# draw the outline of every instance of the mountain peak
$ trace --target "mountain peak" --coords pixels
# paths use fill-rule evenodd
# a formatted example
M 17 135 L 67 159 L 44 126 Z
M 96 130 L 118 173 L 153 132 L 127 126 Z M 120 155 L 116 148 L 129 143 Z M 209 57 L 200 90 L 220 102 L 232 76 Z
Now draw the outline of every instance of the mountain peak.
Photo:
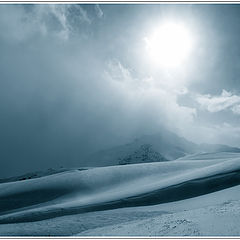
M 167 159 L 158 152 L 154 150 L 153 149 L 152 145 L 148 144 L 143 144 L 133 153 L 122 158 L 119 158 L 119 164 L 122 165 L 129 164 L 140 163 L 157 162 L 168 161 Z
M 143 135 L 140 137 L 129 143 L 104 150 L 98 152 L 90 156 L 88 163 L 88 166 L 108 166 L 113 165 L 134 163 L 149 162 L 163 161 L 174 160 L 178 158 L 183 157 L 189 154 L 199 153 L 204 152 L 240 152 L 240 149 L 218 144 L 202 144 L 198 145 L 165 129 L 160 132 L 155 134 L 149 135 Z

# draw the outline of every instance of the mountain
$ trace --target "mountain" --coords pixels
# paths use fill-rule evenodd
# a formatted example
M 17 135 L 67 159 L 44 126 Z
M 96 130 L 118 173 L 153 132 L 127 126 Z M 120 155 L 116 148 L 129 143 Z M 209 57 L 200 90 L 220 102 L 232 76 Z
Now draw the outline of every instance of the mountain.
M 144 135 L 139 138 L 135 139 L 133 142 L 97 152 L 89 156 L 88 161 L 88 166 L 101 166 L 118 165 L 124 158 L 126 162 L 128 158 L 132 159 L 134 164 L 136 161 L 136 157 L 140 154 L 139 152 L 143 151 L 144 146 L 149 145 L 150 149 L 159 155 L 159 159 L 164 159 L 164 161 L 169 160 L 173 160 L 186 155 L 190 153 L 196 153 L 197 145 L 171 132 L 163 129 L 160 133 L 151 135 Z M 141 160 L 140 157 L 138 162 L 143 162 L 150 161 L 143 157 Z M 128 160 L 128 164 L 132 162 Z M 133 155 L 137 155 L 134 158 Z
M 141 145 L 139 149 L 135 151 L 133 152 L 135 153 L 126 156 L 122 158 L 119 158 L 119 164 L 122 165 L 128 164 L 143 163 L 154 162 L 158 162 L 169 161 L 159 153 L 153 150 L 152 146 L 148 144 L 143 144 L 145 145 Z
M 199 150 L 203 150 L 202 151 L 211 153 L 212 152 L 229 152 L 240 153 L 240 148 L 227 146 L 228 145 L 216 144 L 200 144 L 199 146 Z
M 184 138 L 179 136 L 174 133 L 167 130 L 162 129 L 159 133 L 151 135 L 144 135 L 134 140 L 133 142 L 97 152 L 89 156 L 87 160 L 87 166 L 108 166 L 122 164 L 126 164 L 137 163 L 161 161 L 174 160 L 178 158 L 183 157 L 189 154 L 199 153 L 224 152 L 240 152 L 239 148 L 230 147 L 226 145 L 214 144 L 197 144 L 187 140 Z M 148 154 L 148 157 L 146 157 L 146 148 L 153 152 Z

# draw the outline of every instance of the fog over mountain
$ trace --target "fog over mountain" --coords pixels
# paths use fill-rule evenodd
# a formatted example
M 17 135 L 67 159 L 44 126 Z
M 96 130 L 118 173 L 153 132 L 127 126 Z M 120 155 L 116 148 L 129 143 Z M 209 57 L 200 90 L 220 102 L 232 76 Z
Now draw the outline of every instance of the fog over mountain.
M 133 142 L 97 152 L 89 156 L 87 163 L 87 166 L 108 166 L 120 164 L 129 164 L 147 162 L 159 162 L 173 160 L 186 156 L 190 154 L 213 153 L 222 153 L 227 152 L 236 153 L 240 153 L 240 148 L 232 147 L 226 145 L 216 144 L 196 144 L 192 142 L 180 137 L 173 133 L 169 131 L 162 129 L 161 133 L 156 134 L 152 135 L 145 135 L 134 140 Z
M 67 168 L 91 165 L 90 156 L 97 152 L 118 147 L 130 143 L 129 148 L 134 139 L 140 139 L 140 143 L 134 143 L 139 147 L 145 144 L 152 144 L 142 139 L 168 130 L 187 140 L 181 139 L 180 149 L 174 148 L 173 153 L 169 150 L 175 142 L 166 147 L 168 140 L 162 141 L 152 149 L 168 159 L 179 157 L 191 141 L 191 148 L 200 143 L 223 144 L 235 147 L 240 147 L 239 105 L 240 107 L 239 62 L 240 6 L 236 5 L 172 4 L 146 5 L 72 4 L 46 5 L 38 4 L 10 5 L 0 4 L 0 163 L 0 178 L 18 175 L 33 171 L 44 171 L 50 168 Z M 192 41 L 192 47 L 186 59 L 175 68 L 157 65 L 148 51 L 147 43 L 151 42 L 152 33 L 157 26 L 166 20 L 178 23 L 188 31 Z

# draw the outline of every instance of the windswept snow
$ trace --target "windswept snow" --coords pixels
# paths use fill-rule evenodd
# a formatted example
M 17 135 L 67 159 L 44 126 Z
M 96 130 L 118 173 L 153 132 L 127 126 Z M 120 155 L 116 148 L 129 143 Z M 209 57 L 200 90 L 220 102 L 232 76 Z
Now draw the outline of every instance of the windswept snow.
M 237 203 L 240 199 L 240 185 L 212 193 L 189 199 L 156 205 L 139 207 L 122 208 L 111 210 L 92 212 L 63 216 L 39 221 L 7 224 L 0 224 L 0 232 L 2 236 L 64 236 L 76 235 L 83 236 L 105 236 L 109 235 L 118 236 L 126 235 L 126 231 L 120 227 L 118 232 L 111 230 L 110 226 L 114 229 L 122 224 L 126 225 L 126 223 L 132 227 L 127 235 L 135 235 L 138 230 L 138 236 L 142 234 L 145 236 L 153 236 L 154 231 L 149 230 L 158 228 L 158 236 L 170 235 L 176 235 L 181 236 L 185 235 L 192 230 L 193 225 L 186 225 L 184 220 L 188 221 L 193 217 L 195 218 L 190 221 L 195 221 L 194 226 L 201 225 L 200 235 L 205 236 L 210 235 L 221 236 L 225 235 L 232 236 L 239 236 L 239 230 L 238 223 L 239 210 Z M 137 221 L 141 221 L 145 219 L 148 220 L 148 231 L 141 224 L 137 224 Z M 166 221 L 162 221 L 163 225 L 159 225 L 159 222 L 150 220 L 157 218 L 165 218 Z M 206 209 L 205 214 L 196 214 L 195 209 Z M 174 221 L 179 223 L 181 228 L 174 228 Z M 167 231 L 159 231 L 165 228 L 167 224 L 171 224 Z M 226 203 L 236 203 L 236 209 L 234 207 Z M 212 209 L 211 213 L 212 217 L 208 214 L 208 209 Z M 224 228 L 221 225 L 226 219 Z M 183 212 L 188 212 L 188 218 Z M 225 211 L 221 210 L 223 205 Z M 165 215 L 169 214 L 169 218 Z M 157 226 L 153 225 L 157 222 Z M 220 211 L 223 214 L 219 215 Z M 185 232 L 183 227 L 186 227 Z M 201 212 L 201 210 L 196 212 Z
M 77 236 L 240 236 L 240 230 L 239 226 L 240 218 L 240 200 L 230 200 L 217 205 L 179 212 L 164 214 L 141 220 L 134 220 L 129 223 L 121 223 L 103 227 L 83 231 Z
M 23 181 L 4 183 L 0 184 L 0 223 L 26 222 L 40 220 L 64 215 L 81 213 L 94 211 L 134 206 L 143 206 L 169 202 L 194 197 L 240 184 L 240 155 L 234 154 L 224 153 L 224 158 L 215 158 L 211 155 L 203 160 L 192 160 L 188 157 L 173 161 L 105 167 L 91 169 L 83 171 L 74 170 L 34 179 Z

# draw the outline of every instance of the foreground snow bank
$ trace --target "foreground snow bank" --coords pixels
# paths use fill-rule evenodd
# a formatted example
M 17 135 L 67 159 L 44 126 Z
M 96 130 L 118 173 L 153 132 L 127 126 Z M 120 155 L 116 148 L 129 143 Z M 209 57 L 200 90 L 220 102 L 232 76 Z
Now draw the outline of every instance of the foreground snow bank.
M 97 168 L 82 171 L 74 170 L 34 179 L 18 182 L 4 183 L 0 184 L 0 223 L 23 222 L 40 220 L 63 215 L 123 207 L 149 205 L 184 199 L 204 194 L 240 184 L 240 154 L 233 154 L 224 153 L 224 157 L 215 157 L 211 155 L 208 159 L 205 155 L 204 160 L 195 160 L 190 157 L 183 158 L 179 160 L 167 162 L 127 165 L 128 166 L 116 166 Z
M 88 230 L 76 235 L 79 236 L 239 236 L 240 234 L 239 224 L 240 220 L 240 200 L 230 200 L 217 205 L 180 212 L 165 214 L 156 217 L 156 216 L 142 220 L 135 220 L 129 223 L 122 223 Z
M 238 235 L 239 227 L 235 225 L 240 224 L 236 217 L 239 216 L 239 208 L 224 208 L 224 214 L 219 215 L 215 215 L 213 211 L 207 211 L 210 209 L 222 209 L 222 206 L 231 206 L 225 203 L 236 202 L 240 200 L 240 185 L 234 187 L 188 199 L 156 205 L 136 207 L 120 208 L 111 210 L 83 213 L 71 215 L 67 215 L 43 220 L 39 221 L 8 224 L 0 224 L 0 236 L 75 236 L 79 233 L 79 236 L 85 235 L 92 236 L 117 234 L 122 235 L 126 234 L 125 230 L 113 233 L 109 226 L 115 227 L 128 224 L 132 227 L 127 235 L 136 235 L 137 228 L 134 228 L 133 223 L 137 225 L 137 221 L 146 220 L 154 225 L 148 227 L 156 230 L 155 235 L 158 227 L 158 236 L 171 235 L 176 235 L 181 236 L 193 233 L 196 228 L 196 224 L 202 226 L 198 233 L 204 236 L 210 235 L 221 236 L 226 235 L 231 236 Z M 175 229 L 173 221 L 177 220 L 181 220 L 185 222 L 184 219 L 188 221 L 194 221 L 194 224 L 183 224 Z M 150 232 L 148 228 L 144 228 L 138 232 L 145 236 L 153 235 L 154 231 Z M 165 224 L 155 226 L 154 223 L 158 224 L 160 222 L 150 220 L 157 217 L 166 219 Z M 195 209 L 203 209 L 207 209 L 204 215 L 196 214 Z M 220 220 L 219 224 L 222 224 L 226 219 L 224 227 L 218 227 L 218 219 Z M 184 214 L 186 211 L 189 213 L 187 219 Z M 168 223 L 173 227 L 165 228 Z M 168 221 L 166 214 L 169 214 L 169 219 L 173 219 Z M 164 227 L 166 231 L 161 231 Z M 183 230 L 184 225 L 187 228 Z M 210 216 L 208 212 L 212 214 Z M 234 225 L 235 227 L 231 229 Z

